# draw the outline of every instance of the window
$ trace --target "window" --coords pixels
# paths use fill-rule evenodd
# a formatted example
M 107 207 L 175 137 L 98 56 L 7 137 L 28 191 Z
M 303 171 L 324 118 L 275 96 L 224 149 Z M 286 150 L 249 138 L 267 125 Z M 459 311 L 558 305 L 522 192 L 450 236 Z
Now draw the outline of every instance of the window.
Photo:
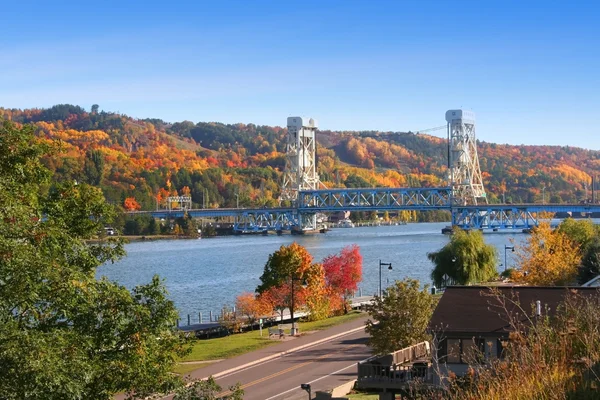
M 460 340 L 458 339 L 447 339 L 447 357 L 446 362 L 449 363 L 460 363 L 460 357 L 461 353 L 460 348 Z
M 484 339 L 479 338 L 463 339 L 444 339 L 439 343 L 438 358 L 441 363 L 457 363 L 470 364 L 483 362 L 485 358 L 484 353 Z
M 483 339 L 471 338 L 473 339 L 462 339 L 461 342 L 462 345 L 461 358 L 462 363 L 468 364 L 479 363 L 484 360 L 483 345 Z

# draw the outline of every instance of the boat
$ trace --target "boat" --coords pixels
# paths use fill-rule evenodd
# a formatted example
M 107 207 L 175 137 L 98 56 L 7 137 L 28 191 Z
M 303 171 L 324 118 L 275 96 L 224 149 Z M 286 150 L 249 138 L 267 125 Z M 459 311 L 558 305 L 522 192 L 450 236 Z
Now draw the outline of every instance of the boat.
M 344 219 L 339 221 L 337 226 L 340 228 L 354 228 L 355 226 L 353 222 L 349 219 Z

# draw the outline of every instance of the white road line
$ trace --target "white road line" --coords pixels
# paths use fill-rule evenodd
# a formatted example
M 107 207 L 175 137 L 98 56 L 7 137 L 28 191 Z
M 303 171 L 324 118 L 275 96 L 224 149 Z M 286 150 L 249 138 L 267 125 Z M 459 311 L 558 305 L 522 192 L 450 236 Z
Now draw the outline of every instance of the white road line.
M 314 380 L 305 383 L 311 384 L 343 371 L 349 368 L 354 367 L 360 362 L 363 362 L 369 359 L 370 357 L 369 358 L 356 362 L 350 365 L 331 373 L 323 376 Z M 296 390 L 300 390 L 299 386 L 296 388 L 290 389 L 284 392 L 282 392 L 278 394 L 267 399 L 265 400 L 272 400 L 291 392 Z
M 239 367 L 217 373 L 211 376 L 215 379 L 219 379 L 231 376 L 236 374 L 267 363 L 274 360 L 294 353 L 306 349 L 317 346 L 321 344 L 330 342 L 345 336 L 353 334 L 361 330 L 364 330 L 364 326 L 361 326 L 336 335 L 313 342 L 279 353 L 269 356 L 263 359 L 248 363 Z M 207 377 L 201 379 L 207 379 Z

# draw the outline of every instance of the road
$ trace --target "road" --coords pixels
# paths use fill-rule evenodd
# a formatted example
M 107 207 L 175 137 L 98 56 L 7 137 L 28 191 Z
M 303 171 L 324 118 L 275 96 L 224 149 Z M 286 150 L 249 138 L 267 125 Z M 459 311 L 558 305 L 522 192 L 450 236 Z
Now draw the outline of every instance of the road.
M 366 334 L 362 330 L 295 352 L 286 355 L 218 378 L 217 382 L 225 388 L 240 382 L 245 393 L 244 400 L 259 400 L 308 399 L 307 393 L 300 388 L 301 383 L 310 383 L 313 392 L 320 390 L 329 390 L 346 382 L 356 378 L 357 362 L 370 356 L 370 350 L 366 345 Z
M 366 346 L 367 336 L 363 328 L 366 316 L 351 322 L 285 342 L 194 371 L 195 378 L 214 376 L 219 384 L 225 389 L 239 382 L 244 387 L 244 400 L 279 400 L 308 399 L 308 394 L 299 387 L 301 383 L 310 383 L 313 394 L 320 390 L 329 390 L 355 378 L 357 369 L 356 365 L 358 361 L 368 358 L 371 354 L 370 349 Z

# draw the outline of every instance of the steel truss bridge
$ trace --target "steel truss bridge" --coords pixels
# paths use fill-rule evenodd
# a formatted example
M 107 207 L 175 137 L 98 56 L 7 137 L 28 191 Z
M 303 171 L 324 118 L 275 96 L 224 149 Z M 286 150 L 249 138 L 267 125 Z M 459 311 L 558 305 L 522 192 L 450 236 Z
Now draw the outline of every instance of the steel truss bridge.
M 297 207 L 261 208 L 233 208 L 211 209 L 165 210 L 137 213 L 149 213 L 158 218 L 173 218 L 182 217 L 185 213 L 194 218 L 232 217 L 234 221 L 234 231 L 242 233 L 288 230 L 303 227 L 303 221 L 313 218 L 317 213 L 329 213 L 343 211 L 390 211 L 395 212 L 405 210 L 425 211 L 430 210 L 448 210 L 452 217 L 452 225 L 463 229 L 500 230 L 517 230 L 530 229 L 537 225 L 540 219 L 548 219 L 547 213 L 566 213 L 586 216 L 600 211 L 600 204 L 502 204 L 458 205 L 453 201 L 451 188 L 372 188 L 350 189 L 328 189 L 300 191 Z
M 570 213 L 574 216 L 578 213 L 588 217 L 592 212 L 600 212 L 600 205 L 586 204 L 573 205 L 541 204 L 489 204 L 484 188 L 478 158 L 475 133 L 475 115 L 471 110 L 447 110 L 445 115 L 448 141 L 448 187 L 428 188 L 372 188 L 350 189 L 322 189 L 322 184 L 316 171 L 316 135 L 318 124 L 313 118 L 289 117 L 287 123 L 286 162 L 280 203 L 292 204 L 292 207 L 255 209 L 247 208 L 167 210 L 150 212 L 155 218 L 181 217 L 186 213 L 193 217 L 233 217 L 235 231 L 241 233 L 289 230 L 293 232 L 315 231 L 320 228 L 317 214 L 341 211 L 361 211 L 448 210 L 452 217 L 452 225 L 465 229 L 498 230 L 518 230 L 529 229 L 537 225 L 540 219 L 548 219 L 547 213 Z M 192 203 L 190 197 L 179 197 L 172 201 L 189 209 Z M 169 197 L 169 208 L 172 202 Z

